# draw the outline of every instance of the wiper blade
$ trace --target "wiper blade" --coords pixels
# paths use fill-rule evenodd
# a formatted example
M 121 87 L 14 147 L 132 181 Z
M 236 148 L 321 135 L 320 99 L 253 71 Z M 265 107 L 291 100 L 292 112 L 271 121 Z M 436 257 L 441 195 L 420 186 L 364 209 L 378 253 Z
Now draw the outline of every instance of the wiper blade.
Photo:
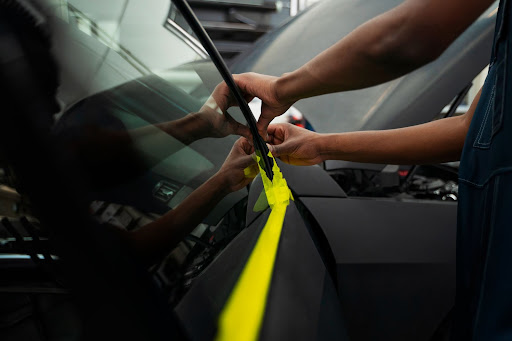
M 185 0 L 174 0 L 174 3 L 192 29 L 196 34 L 198 39 L 204 46 L 212 61 L 219 70 L 224 80 L 233 93 L 249 126 L 251 132 L 253 136 L 253 140 L 255 151 L 260 154 L 260 166 L 265 171 L 268 178 L 273 181 L 273 160 L 268 156 L 269 152 L 268 148 L 265 142 L 258 132 L 255 118 L 251 111 L 240 90 L 236 84 L 228 68 L 208 35 L 204 29 L 188 4 Z

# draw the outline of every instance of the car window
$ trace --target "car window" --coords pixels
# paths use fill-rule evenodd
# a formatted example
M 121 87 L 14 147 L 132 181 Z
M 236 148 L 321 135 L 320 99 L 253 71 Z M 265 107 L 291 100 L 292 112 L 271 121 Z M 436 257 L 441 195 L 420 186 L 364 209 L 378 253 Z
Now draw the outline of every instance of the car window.
M 90 204 L 90 211 L 96 221 L 128 230 L 135 230 L 162 217 L 166 213 L 177 208 L 189 195 L 219 170 L 235 141 L 239 138 L 232 127 L 238 123 L 247 124 L 237 106 L 227 109 L 226 96 L 218 93 L 217 87 L 222 81 L 222 77 L 203 47 L 171 2 L 162 0 L 148 2 L 143 0 L 111 1 L 69 0 L 55 10 L 55 29 L 53 47 L 60 69 L 60 85 L 57 96 L 62 107 L 53 130 L 65 150 L 78 157 L 81 168 L 87 179 L 90 191 L 86 194 Z M 206 218 L 170 252 L 165 261 L 158 264 L 155 274 L 166 289 L 172 304 L 177 302 L 197 275 L 209 264 L 220 250 L 244 228 L 248 189 L 244 188 L 227 196 L 207 214 Z

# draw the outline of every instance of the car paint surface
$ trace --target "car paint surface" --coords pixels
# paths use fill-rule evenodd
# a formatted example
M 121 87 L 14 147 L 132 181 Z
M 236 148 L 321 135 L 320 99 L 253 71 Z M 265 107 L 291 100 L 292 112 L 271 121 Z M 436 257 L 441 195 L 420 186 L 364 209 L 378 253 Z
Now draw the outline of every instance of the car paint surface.
M 302 100 L 295 104 L 318 132 L 329 133 L 362 130 L 395 128 L 428 122 L 434 118 L 489 62 L 497 8 L 496 2 L 473 24 L 435 61 L 401 78 L 376 86 L 365 89 L 326 95 Z M 400 4 L 401 0 L 325 0 L 260 39 L 251 50 L 240 55 L 231 66 L 232 73 L 254 72 L 279 76 L 284 73 L 293 71 L 336 42 L 366 21 Z

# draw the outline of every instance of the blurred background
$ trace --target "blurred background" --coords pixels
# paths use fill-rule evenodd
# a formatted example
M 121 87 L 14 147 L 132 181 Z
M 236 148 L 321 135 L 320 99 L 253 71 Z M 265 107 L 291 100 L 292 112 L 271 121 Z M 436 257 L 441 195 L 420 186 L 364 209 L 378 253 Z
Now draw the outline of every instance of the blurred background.
M 310 6 L 321 0 L 239 0 L 235 1 L 225 0 L 191 0 L 189 3 L 221 53 L 224 58 L 228 61 L 250 47 L 254 41 L 273 28 L 282 24 L 288 19 L 298 14 Z

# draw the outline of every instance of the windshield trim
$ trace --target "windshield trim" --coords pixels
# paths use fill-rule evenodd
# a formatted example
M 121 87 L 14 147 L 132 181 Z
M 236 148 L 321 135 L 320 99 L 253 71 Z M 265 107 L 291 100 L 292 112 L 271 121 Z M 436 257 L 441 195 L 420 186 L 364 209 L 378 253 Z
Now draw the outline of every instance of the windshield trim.
M 208 53 L 201 43 L 194 37 L 187 32 L 171 19 L 167 17 L 164 27 L 175 32 L 178 37 L 199 55 L 204 59 L 208 59 L 209 55 Z

